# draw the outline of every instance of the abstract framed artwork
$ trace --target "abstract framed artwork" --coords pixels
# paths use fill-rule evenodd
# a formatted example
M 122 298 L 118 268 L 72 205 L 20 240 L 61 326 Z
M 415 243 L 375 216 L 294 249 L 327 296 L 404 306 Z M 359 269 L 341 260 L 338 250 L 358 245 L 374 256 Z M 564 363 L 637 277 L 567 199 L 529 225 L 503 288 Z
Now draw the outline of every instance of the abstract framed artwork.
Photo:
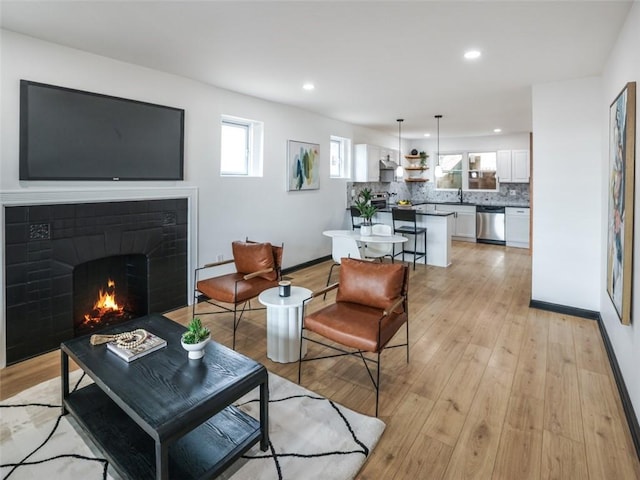
M 319 144 L 308 143 L 290 140 L 288 142 L 287 186 L 287 191 L 293 191 L 319 189 Z
M 607 267 L 607 292 L 615 308 L 621 323 L 627 325 L 631 324 L 633 241 L 634 201 L 636 106 L 636 82 L 628 82 L 610 106 L 609 125 L 609 195 L 608 218 Z

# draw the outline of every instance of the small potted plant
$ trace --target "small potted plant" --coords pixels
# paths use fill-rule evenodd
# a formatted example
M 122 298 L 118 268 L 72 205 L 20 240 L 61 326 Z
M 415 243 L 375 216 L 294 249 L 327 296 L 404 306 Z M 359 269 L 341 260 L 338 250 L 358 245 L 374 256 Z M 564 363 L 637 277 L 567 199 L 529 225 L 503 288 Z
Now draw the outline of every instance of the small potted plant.
M 425 168 L 427 163 L 427 159 L 429 156 L 425 151 L 421 151 L 419 152 L 420 160 L 420 166 L 424 168 Z
M 378 209 L 373 205 L 371 203 L 372 194 L 370 189 L 366 188 L 360 192 L 354 206 L 358 209 L 363 221 L 360 228 L 362 236 L 371 236 L 372 217 L 374 216 Z
M 206 344 L 210 339 L 210 330 L 202 325 L 201 321 L 197 316 L 191 320 L 187 326 L 187 331 L 182 334 L 181 341 L 182 347 L 190 353 L 188 355 L 190 359 L 198 359 L 203 357 Z

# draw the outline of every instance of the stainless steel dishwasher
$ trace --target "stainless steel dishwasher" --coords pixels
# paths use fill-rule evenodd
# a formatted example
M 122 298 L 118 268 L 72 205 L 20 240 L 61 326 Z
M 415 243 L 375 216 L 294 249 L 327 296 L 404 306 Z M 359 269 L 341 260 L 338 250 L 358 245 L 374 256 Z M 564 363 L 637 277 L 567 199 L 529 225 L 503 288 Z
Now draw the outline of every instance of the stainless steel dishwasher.
M 489 243 L 501 245 L 505 245 L 505 208 L 498 206 L 484 206 L 478 205 L 476 208 L 476 234 L 477 242 L 484 243 Z

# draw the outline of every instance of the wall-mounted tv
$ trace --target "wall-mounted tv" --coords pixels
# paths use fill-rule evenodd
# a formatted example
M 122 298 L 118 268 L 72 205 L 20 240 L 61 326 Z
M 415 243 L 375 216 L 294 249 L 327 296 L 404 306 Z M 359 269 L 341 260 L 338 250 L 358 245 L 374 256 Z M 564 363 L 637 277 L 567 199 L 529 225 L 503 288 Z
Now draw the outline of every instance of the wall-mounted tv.
M 170 107 L 29 81 L 20 80 L 20 180 L 182 180 L 184 169 L 184 110 Z

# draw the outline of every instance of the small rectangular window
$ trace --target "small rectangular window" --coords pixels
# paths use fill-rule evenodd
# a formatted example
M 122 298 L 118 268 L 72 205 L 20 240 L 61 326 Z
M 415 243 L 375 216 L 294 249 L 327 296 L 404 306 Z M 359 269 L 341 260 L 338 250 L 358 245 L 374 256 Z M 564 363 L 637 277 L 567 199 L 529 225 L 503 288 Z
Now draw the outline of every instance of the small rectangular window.
M 468 154 L 468 190 L 492 190 L 494 191 L 498 189 L 496 178 L 497 160 L 496 152 L 481 152 L 477 153 L 473 152 Z
M 223 121 L 222 124 L 221 150 L 221 174 L 226 175 L 248 175 L 249 171 L 248 161 L 250 145 L 249 140 L 249 126 L 245 124 L 241 124 L 233 122 Z
M 346 138 L 335 136 L 330 136 L 330 164 L 329 169 L 331 178 L 348 178 L 350 175 L 349 169 L 350 163 L 351 140 Z
M 462 188 L 462 177 L 463 163 L 462 165 L 463 156 L 460 152 L 453 154 L 440 154 L 438 162 L 436 166 L 436 173 L 435 177 L 436 183 L 436 189 L 457 189 Z
M 263 123 L 261 122 L 223 115 L 221 122 L 221 155 L 220 168 L 221 176 L 262 176 Z

